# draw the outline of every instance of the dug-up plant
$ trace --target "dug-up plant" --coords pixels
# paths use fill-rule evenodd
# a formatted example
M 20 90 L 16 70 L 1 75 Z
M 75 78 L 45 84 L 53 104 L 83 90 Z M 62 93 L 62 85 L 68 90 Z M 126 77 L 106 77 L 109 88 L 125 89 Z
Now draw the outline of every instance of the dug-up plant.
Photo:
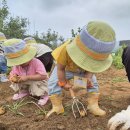
M 20 101 L 13 102 L 13 104 L 6 105 L 5 107 L 16 115 L 19 115 L 24 116 L 24 114 L 19 111 L 20 108 L 24 105 L 25 105 L 24 99 Z
M 24 106 L 28 104 L 35 104 L 33 105 L 37 106 L 38 110 L 39 110 L 40 114 L 44 114 L 45 116 L 46 112 L 45 110 L 44 110 L 38 105 L 34 102 L 33 101 L 27 102 L 23 101 L 26 99 L 22 99 L 22 100 L 14 102 L 12 103 L 14 104 L 6 105 L 5 104 L 5 108 L 6 108 L 12 112 L 16 115 L 24 116 L 24 114 L 18 110 L 23 106 Z
M 122 61 L 122 56 L 123 50 L 125 47 L 126 46 L 122 46 L 122 47 L 118 49 L 116 53 L 113 55 L 112 54 L 113 58 L 113 64 L 117 69 L 121 69 L 125 67 L 123 66 Z

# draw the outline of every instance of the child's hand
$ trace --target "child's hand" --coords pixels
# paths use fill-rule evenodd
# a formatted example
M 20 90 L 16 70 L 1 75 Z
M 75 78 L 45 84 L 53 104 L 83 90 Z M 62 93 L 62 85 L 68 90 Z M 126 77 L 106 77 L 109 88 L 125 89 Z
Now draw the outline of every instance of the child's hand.
M 19 76 L 19 78 L 18 82 L 24 82 L 28 80 L 28 76 Z
M 9 81 L 11 82 L 18 83 L 19 81 L 19 76 L 15 75 L 11 76 L 9 76 Z
M 85 77 L 87 78 L 87 88 L 91 88 L 93 86 L 92 79 L 93 73 L 89 72 L 86 71 Z
M 72 88 L 72 84 L 67 83 L 63 88 L 66 90 L 69 90 L 69 88 Z
M 87 78 L 87 88 L 89 88 L 93 87 L 92 79 L 91 78 Z

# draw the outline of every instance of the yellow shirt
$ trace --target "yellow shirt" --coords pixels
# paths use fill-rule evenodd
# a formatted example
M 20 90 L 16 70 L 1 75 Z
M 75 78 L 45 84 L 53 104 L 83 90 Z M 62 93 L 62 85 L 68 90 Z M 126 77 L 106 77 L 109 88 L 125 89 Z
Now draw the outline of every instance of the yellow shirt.
M 66 66 L 66 70 L 68 71 L 75 72 L 82 72 L 86 71 L 82 69 L 76 65 L 70 57 L 67 52 L 66 47 L 70 42 L 72 40 L 69 40 L 67 41 L 59 47 L 55 49 L 52 53 L 52 55 L 56 61 L 58 63 Z

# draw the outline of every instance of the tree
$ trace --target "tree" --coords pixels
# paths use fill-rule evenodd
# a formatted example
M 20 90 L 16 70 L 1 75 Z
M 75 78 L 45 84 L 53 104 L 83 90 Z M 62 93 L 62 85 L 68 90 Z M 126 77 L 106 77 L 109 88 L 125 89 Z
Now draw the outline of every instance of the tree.
M 57 32 L 50 30 L 52 29 L 47 29 L 49 30 L 45 33 L 42 33 L 40 37 L 38 31 L 36 31 L 36 33 L 32 36 L 27 34 L 27 26 L 30 24 L 27 18 L 23 18 L 18 16 L 16 17 L 12 17 L 10 13 L 9 12 L 6 0 L 2 0 L 2 2 L 0 6 L 1 7 L 0 10 L 0 31 L 4 33 L 5 34 L 7 38 L 17 38 L 24 39 L 26 37 L 30 36 L 35 38 L 37 42 L 45 44 L 49 46 L 53 49 L 55 48 L 64 42 L 64 38 L 57 33 Z
M 64 42 L 64 38 L 61 36 L 59 36 L 58 32 L 53 31 L 50 29 L 48 29 L 47 33 L 42 33 L 42 36 L 41 37 L 43 41 L 41 42 L 43 43 L 50 46 L 53 50 L 54 49 Z
M 18 38 L 19 38 L 23 39 L 26 33 L 27 29 L 27 18 L 21 18 L 17 16 L 18 17 L 13 18 L 15 17 L 10 17 L 9 20 L 5 25 L 4 31 L 7 37 Z
M 78 35 L 81 31 L 81 28 L 79 26 L 76 32 L 75 33 L 74 29 L 71 29 L 72 38 L 73 37 L 74 37 Z
M 26 34 L 26 30 L 28 29 L 26 29 L 28 24 L 27 18 L 23 18 L 16 16 L 18 17 L 12 17 L 9 12 L 8 9 L 7 3 L 6 0 L 2 0 L 1 6 L 0 9 L 0 31 L 4 33 L 8 38 L 24 38 L 22 37 Z
M 9 13 L 7 4 L 6 0 L 3 0 L 0 4 L 0 31 L 3 32 L 4 28 L 5 21 L 8 17 Z

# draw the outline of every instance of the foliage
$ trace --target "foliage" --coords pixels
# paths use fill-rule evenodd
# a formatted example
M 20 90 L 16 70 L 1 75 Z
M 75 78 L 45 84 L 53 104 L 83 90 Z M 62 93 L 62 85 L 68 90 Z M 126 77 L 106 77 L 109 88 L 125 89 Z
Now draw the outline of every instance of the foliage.
M 24 105 L 26 104 L 23 102 L 25 100 L 21 100 L 19 103 L 19 101 L 15 102 L 11 105 L 6 105 L 5 107 L 7 108 L 12 112 L 17 115 L 19 115 L 23 116 L 25 115 L 18 110 Z
M 36 105 L 38 104 L 32 101 L 25 101 L 25 97 L 24 99 L 16 101 L 17 102 L 13 102 L 13 104 L 7 105 L 4 106 L 16 115 L 19 115 L 24 116 L 24 114 L 18 110 L 20 109 L 20 108 L 28 104 L 33 104 L 39 109 L 35 112 L 38 114 L 41 115 L 46 115 L 47 113 L 48 112 L 44 109 L 43 109 L 38 105 Z
M 42 43 L 47 45 L 51 47 L 53 49 L 54 49 L 62 43 L 64 42 L 64 38 L 57 33 L 57 32 L 50 30 L 52 29 L 47 29 L 49 30 L 45 33 L 42 33 L 40 37 L 38 32 L 37 30 L 33 36 L 27 34 L 27 25 L 28 27 L 30 23 L 27 18 L 23 18 L 18 16 L 14 17 L 11 16 L 9 12 L 6 0 L 2 0 L 1 6 L 0 9 L 0 31 L 4 33 L 5 34 L 7 38 L 17 38 L 24 39 L 26 37 L 30 36 L 35 38 L 38 43 Z
M 8 8 L 6 0 L 4 0 L 1 2 L 0 11 L 0 31 L 3 32 L 4 28 L 5 21 L 7 18 L 9 14 Z
M 11 38 L 23 38 L 23 37 L 26 33 L 26 28 L 28 24 L 27 20 L 26 18 L 22 18 L 17 16 L 18 17 L 14 17 L 10 16 L 10 12 L 9 14 L 7 3 L 6 0 L 3 0 L 1 5 L 0 12 L 0 31 L 4 33 L 6 36 L 6 37 Z
M 5 28 L 4 33 L 5 33 L 7 37 L 17 38 L 21 38 L 21 40 L 24 36 L 26 32 L 27 23 L 28 23 L 26 18 L 21 18 L 17 16 L 18 17 L 13 18 L 15 17 L 10 17 L 8 22 L 5 24 L 5 26 L 4 30 Z
M 81 28 L 79 27 L 75 33 L 74 29 L 71 29 L 72 38 L 73 37 L 74 37 L 80 33 L 81 32 Z
M 124 67 L 122 63 L 122 55 L 124 46 L 122 46 L 122 47 L 117 50 L 117 51 L 113 56 L 113 65 L 118 69 L 122 69 Z
M 116 77 L 112 79 L 112 83 L 120 82 L 124 82 L 128 80 L 126 79 L 123 77 L 124 78 L 120 77 Z
M 37 113 L 35 114 L 40 115 L 45 115 L 49 112 L 44 109 L 39 109 L 34 111 Z
M 59 36 L 59 34 L 57 32 L 53 31 L 50 29 L 48 29 L 47 33 L 43 33 L 42 32 L 41 37 L 40 39 L 37 31 L 36 33 L 33 37 L 37 40 L 35 41 L 45 44 L 49 46 L 53 49 L 54 49 L 64 42 L 64 38 L 61 36 Z

